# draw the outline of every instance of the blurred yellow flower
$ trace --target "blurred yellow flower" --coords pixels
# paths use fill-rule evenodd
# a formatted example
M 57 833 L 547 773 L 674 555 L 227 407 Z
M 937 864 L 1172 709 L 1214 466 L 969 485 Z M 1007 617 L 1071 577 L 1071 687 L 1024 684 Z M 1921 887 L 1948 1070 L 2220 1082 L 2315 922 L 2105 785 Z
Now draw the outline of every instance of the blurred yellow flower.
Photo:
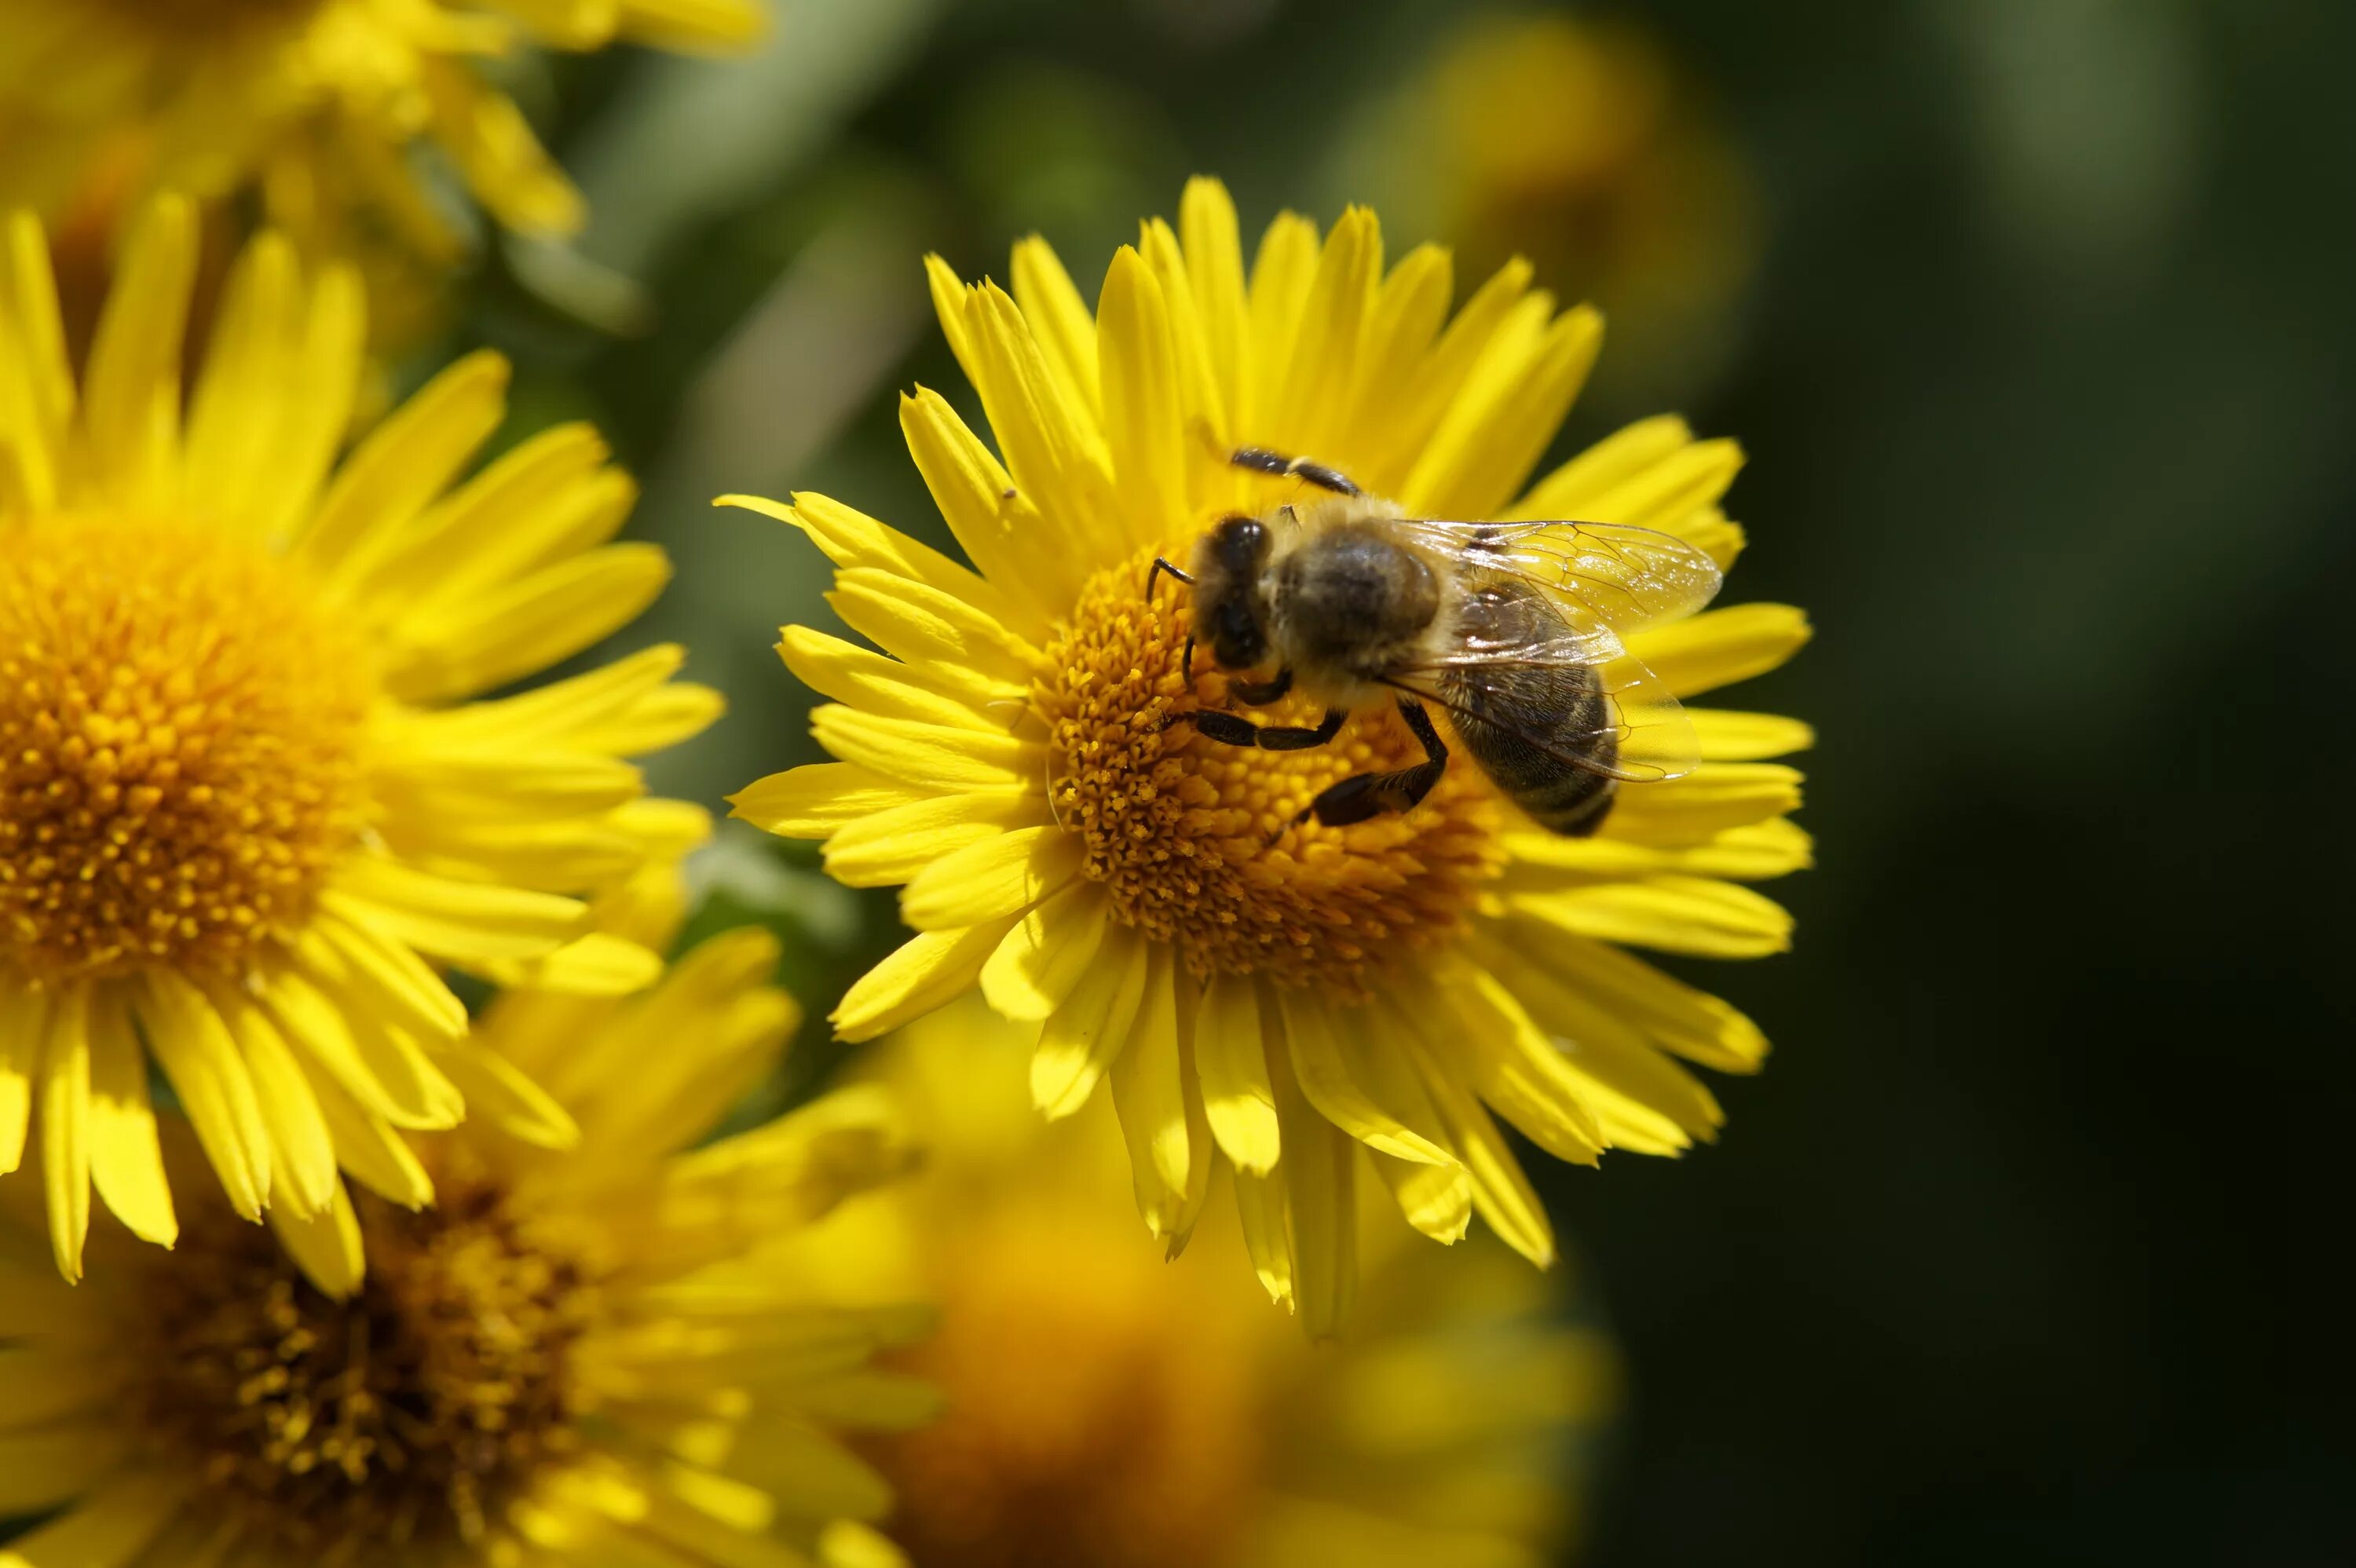
M 980 1008 L 958 1005 L 884 1044 L 879 1070 L 928 1153 L 920 1177 L 845 1211 L 816 1267 L 938 1302 L 940 1326 L 905 1362 L 940 1386 L 947 1408 L 939 1422 L 869 1447 L 900 1499 L 886 1527 L 919 1568 L 1530 1568 L 1558 1560 L 1581 1525 L 1586 1456 L 1618 1403 L 1618 1363 L 1608 1337 L 1566 1317 L 1563 1281 L 1532 1274 L 1494 1242 L 1472 1242 L 1442 1257 L 1409 1255 L 1396 1227 L 1371 1228 L 1366 1297 L 1347 1346 L 1315 1349 L 1262 1306 L 1241 1273 L 1242 1248 L 1232 1221 L 1206 1220 L 1186 1257 L 1173 1265 L 1139 1248 L 1109 1192 L 1124 1163 L 1120 1135 L 1103 1105 L 1043 1128 L 1021 1093 L 1020 1042 Z
M 5 1568 L 186 1568 L 229 1562 L 256 1568 L 430 1564 L 885 1564 L 896 1554 L 856 1522 L 889 1506 L 884 1482 L 830 1434 L 923 1421 L 937 1403 L 929 1388 L 867 1361 L 921 1329 L 930 1315 L 910 1307 L 839 1305 L 778 1256 L 774 1243 L 907 1164 L 905 1145 L 878 1092 L 863 1088 L 824 1098 L 759 1129 L 691 1149 L 734 1097 L 767 1070 L 794 1019 L 792 1003 L 764 983 L 777 955 L 766 933 L 735 930 L 704 942 L 645 994 L 620 1002 L 511 993 L 493 1007 L 480 1030 L 486 1048 L 543 1079 L 579 1137 L 565 1153 L 538 1150 L 471 1122 L 460 1132 L 388 1141 L 379 1157 L 440 1189 L 431 1209 L 369 1194 L 296 1236 L 302 1268 L 212 1193 L 196 1202 L 176 1253 L 132 1247 L 112 1229 L 94 1239 L 108 1264 L 78 1291 L 55 1279 L 35 1249 L 0 1250 L 0 1517 L 63 1509 L 0 1551 Z M 678 924 L 675 880 L 656 871 L 607 901 L 605 923 L 648 945 L 666 944 Z
M 1353 172 L 1408 227 L 1449 236 L 1462 260 L 1481 270 L 1525 257 L 1542 283 L 1598 303 L 1613 320 L 1616 366 L 1647 385 L 1686 385 L 1696 364 L 1714 357 L 1726 336 L 1730 309 L 1755 266 L 1759 249 L 1759 197 L 1739 147 L 1713 121 L 1694 83 L 1655 37 L 1627 20 L 1585 21 L 1556 13 L 1473 13 L 1435 43 L 1430 68 L 1354 148 Z
M 564 1118 L 502 1058 L 471 1045 L 466 1011 L 432 964 L 589 991 L 642 987 L 659 967 L 647 950 L 585 928 L 584 893 L 701 836 L 700 810 L 648 799 L 631 758 L 698 732 L 718 711 L 716 693 L 671 681 L 681 652 L 660 646 L 518 696 L 469 701 L 583 650 L 636 616 L 669 575 L 659 549 L 611 543 L 636 494 L 593 430 L 569 425 L 529 440 L 463 485 L 452 483 L 504 416 L 505 362 L 483 353 L 452 366 L 337 464 L 361 360 L 362 302 L 345 270 L 305 279 L 284 240 L 264 235 L 237 262 L 184 418 L 180 361 L 196 239 L 190 205 L 174 197 L 155 204 L 134 234 L 79 387 L 68 365 L 40 226 L 19 214 L 0 233 L 0 1174 L 35 1147 L 59 1268 L 79 1276 L 92 1188 L 135 1234 L 168 1246 L 178 1232 L 149 1096 L 149 1059 L 170 1083 L 238 1212 L 299 1232 L 345 1222 L 339 1166 L 385 1196 L 414 1205 L 432 1191 L 393 1130 L 451 1126 L 469 1104 L 545 1139 L 569 1137 Z
M 738 48 L 760 37 L 766 16 L 755 0 L 0 0 L 0 201 L 54 212 L 98 172 L 128 162 L 150 189 L 177 189 L 208 200 L 258 188 L 269 220 L 305 246 L 353 250 L 359 231 L 381 225 L 411 247 L 446 257 L 458 234 L 418 177 L 410 155 L 429 145 L 503 225 L 533 233 L 568 233 L 582 223 L 582 201 L 489 70 L 532 45 L 586 51 L 623 39 L 677 48 Z
M 917 464 L 972 570 L 830 498 L 732 499 L 801 527 L 839 567 L 831 605 L 882 654 L 798 625 L 783 635 L 788 667 L 833 701 L 814 714 L 817 738 L 839 760 L 766 778 L 735 797 L 737 814 L 782 835 L 825 839 L 828 869 L 854 886 L 905 884 L 902 914 L 921 933 L 851 987 L 834 1018 L 845 1038 L 873 1038 L 978 987 L 1001 1014 L 1039 1030 L 1031 1088 L 1049 1115 L 1076 1112 L 1108 1079 L 1149 1228 L 1175 1245 L 1194 1226 L 1220 1157 L 1233 1165 L 1247 1240 L 1267 1287 L 1323 1334 L 1341 1319 L 1355 1276 L 1355 1182 L 1370 1168 L 1419 1231 L 1452 1241 L 1475 1211 L 1530 1259 L 1552 1257 L 1548 1224 L 1484 1102 L 1558 1157 L 1591 1163 L 1606 1147 L 1672 1154 L 1718 1127 L 1717 1102 L 1674 1058 L 1749 1072 L 1767 1048 L 1750 1019 L 1624 953 L 1621 943 L 1724 958 L 1783 949 L 1789 917 L 1741 883 L 1806 865 L 1796 773 L 1768 759 L 1809 744 L 1807 726 L 1780 717 L 1707 709 L 1693 715 L 1707 767 L 1676 781 L 1628 787 L 1595 837 L 1558 838 L 1512 816 L 1477 767 L 1453 766 L 1417 809 L 1344 827 L 1290 824 L 1302 805 L 1344 775 L 1420 760 L 1420 746 L 1386 715 L 1353 721 L 1334 745 L 1280 753 L 1235 751 L 1169 722 L 1222 690 L 1203 661 L 1183 679 L 1183 595 L 1146 592 L 1154 556 L 1178 556 L 1223 510 L 1265 511 L 1298 489 L 1226 461 L 1244 443 L 1318 456 L 1421 517 L 1595 519 L 1665 529 L 1730 562 L 1743 538 L 1716 505 L 1741 461 L 1731 442 L 1698 442 L 1673 417 L 1633 424 L 1521 492 L 1599 348 L 1599 318 L 1529 289 L 1526 267 L 1508 267 L 1446 321 L 1452 286 L 1447 253 L 1423 246 L 1387 272 L 1374 215 L 1354 208 L 1325 240 L 1290 213 L 1269 229 L 1248 283 L 1232 206 L 1215 182 L 1187 189 L 1177 232 L 1157 219 L 1115 257 L 1093 315 L 1044 242 L 1016 248 L 1012 295 L 930 266 L 941 322 L 987 412 L 1006 467 L 932 390 L 904 400 L 903 424 Z M 1798 610 L 1744 604 L 1638 633 L 1631 648 L 1684 697 L 1773 668 L 1808 635 Z M 1267 710 L 1280 724 L 1314 720 L 1299 697 Z

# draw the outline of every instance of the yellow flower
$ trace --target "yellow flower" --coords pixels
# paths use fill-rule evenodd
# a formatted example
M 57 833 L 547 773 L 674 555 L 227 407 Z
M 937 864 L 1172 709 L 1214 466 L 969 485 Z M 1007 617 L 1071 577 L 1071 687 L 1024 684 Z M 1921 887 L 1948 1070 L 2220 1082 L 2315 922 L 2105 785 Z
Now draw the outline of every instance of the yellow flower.
M 1243 1272 L 1233 1220 L 1207 1217 L 1184 1259 L 1170 1264 L 1140 1247 L 1110 1192 L 1125 1159 L 1119 1133 L 1103 1104 L 1047 1128 L 1030 1115 L 1007 1028 L 964 1004 L 905 1030 L 884 1048 L 879 1073 L 928 1152 L 919 1177 L 845 1210 L 812 1265 L 881 1293 L 919 1293 L 938 1303 L 940 1326 L 905 1362 L 940 1387 L 946 1408 L 939 1421 L 870 1447 L 900 1499 L 885 1527 L 920 1568 L 1252 1568 L 1346 1563 L 1373 1568 L 1526 1568 L 1558 1560 L 1582 1524 L 1585 1455 L 1618 1403 L 1618 1360 L 1604 1333 L 1565 1317 L 1560 1278 L 1537 1275 L 1485 1238 L 1436 1259 L 1409 1253 L 1396 1225 L 1365 1229 L 1376 1259 L 1350 1342 L 1316 1349 L 1263 1307 Z
M 430 144 L 502 224 L 533 233 L 568 233 L 583 221 L 582 200 L 484 68 L 535 44 L 573 50 L 596 49 L 621 38 L 682 49 L 743 46 L 759 36 L 766 19 L 758 0 L 0 0 L 0 199 L 55 211 L 97 170 L 130 158 L 152 185 L 209 199 L 259 187 L 270 220 L 302 241 L 350 246 L 356 227 L 385 225 L 414 247 L 446 256 L 456 237 L 409 162 L 413 147 Z
M 1482 268 L 1526 256 L 1541 283 L 1599 302 L 1612 314 L 1619 374 L 1673 384 L 1721 354 L 1729 309 L 1758 260 L 1758 201 L 1751 173 L 1736 146 L 1713 122 L 1699 92 L 1657 38 L 1627 20 L 1585 21 L 1561 14 L 1474 13 L 1435 45 L 1431 65 L 1386 123 L 1371 128 L 1355 155 L 1397 221 L 1451 237 L 1461 258 Z
M 67 367 L 41 231 L 30 218 L 5 219 L 0 263 L 0 1173 L 16 1169 L 33 1128 L 59 1268 L 78 1276 L 92 1187 L 136 1235 L 169 1245 L 177 1230 L 148 1092 L 149 1057 L 175 1090 L 238 1212 L 302 1230 L 348 1215 L 337 1168 L 405 1205 L 431 1194 L 393 1129 L 451 1126 L 468 1104 L 554 1138 L 563 1124 L 503 1060 L 468 1044 L 466 1014 L 434 964 L 573 988 L 629 990 L 652 979 L 659 963 L 641 947 L 586 929 L 576 898 L 701 835 L 701 812 L 648 799 L 632 757 L 696 732 L 718 711 L 715 693 L 669 681 L 681 653 L 661 646 L 519 696 L 468 701 L 582 650 L 637 615 L 669 574 L 654 546 L 610 543 L 635 495 L 593 430 L 565 426 L 526 442 L 462 485 L 452 483 L 503 418 L 504 361 L 477 354 L 438 377 L 338 464 L 334 460 L 360 369 L 363 310 L 348 272 L 304 280 L 284 240 L 265 235 L 241 258 L 184 417 L 179 364 L 196 233 L 186 201 L 155 204 L 134 235 L 80 388 Z
M 701 944 L 650 991 L 621 1002 L 509 993 L 485 1019 L 485 1043 L 543 1079 L 581 1134 L 575 1148 L 552 1155 L 481 1128 L 388 1143 L 382 1157 L 433 1173 L 441 1200 L 414 1211 L 370 1194 L 304 1239 L 303 1274 L 273 1242 L 211 1193 L 196 1205 L 176 1254 L 133 1247 L 110 1228 L 93 1244 L 113 1253 L 80 1290 L 57 1281 L 37 1253 L 0 1261 L 0 1519 L 62 1506 L 62 1512 L 0 1550 L 4 1568 L 189 1568 L 228 1561 L 256 1568 L 485 1563 L 879 1564 L 893 1554 L 851 1518 L 880 1516 L 890 1501 L 882 1479 L 837 1444 L 831 1430 L 903 1426 L 932 1413 L 930 1390 L 866 1361 L 924 1327 L 929 1314 L 905 1307 L 838 1305 L 782 1258 L 774 1243 L 907 1163 L 904 1142 L 874 1089 L 837 1093 L 749 1133 L 690 1148 L 737 1093 L 768 1069 L 795 1017 L 791 1001 L 764 983 L 777 956 L 766 933 L 735 930 Z M 659 870 L 609 900 L 608 920 L 638 941 L 662 944 L 677 928 L 676 879 Z M 357 1271 L 365 1236 L 368 1274 L 346 1294 L 323 1293 L 314 1280 Z
M 928 389 L 903 400 L 903 423 L 917 464 L 972 570 L 831 499 L 736 500 L 800 526 L 838 565 L 833 607 L 882 654 L 798 626 L 784 633 L 787 666 L 825 696 L 814 731 L 837 760 L 770 777 L 735 797 L 737 814 L 783 835 L 825 838 L 830 870 L 852 885 L 906 884 L 901 910 L 920 934 L 857 983 L 834 1018 L 847 1039 L 873 1037 L 978 986 L 1000 1014 L 1040 1029 L 1030 1081 L 1040 1108 L 1068 1115 L 1108 1078 L 1150 1229 L 1174 1243 L 1195 1223 L 1216 1159 L 1231 1162 L 1247 1235 L 1263 1282 L 1321 1334 L 1338 1321 L 1352 1285 L 1354 1182 L 1369 1167 L 1419 1231 L 1453 1240 L 1475 1211 L 1527 1257 L 1550 1258 L 1548 1224 L 1489 1110 L 1561 1158 L 1591 1163 L 1606 1147 L 1672 1154 L 1720 1124 L 1715 1099 L 1675 1058 L 1739 1072 L 1757 1067 L 1766 1042 L 1747 1018 L 1623 952 L 1622 943 L 1707 956 L 1755 956 L 1787 945 L 1788 916 L 1741 883 L 1805 865 L 1795 772 L 1766 759 L 1808 744 L 1807 727 L 1780 717 L 1714 710 L 1693 714 L 1706 767 L 1676 781 L 1626 785 L 1597 837 L 1558 838 L 1511 816 L 1478 768 L 1459 762 L 1418 808 L 1345 827 L 1290 824 L 1310 798 L 1347 774 L 1420 761 L 1422 749 L 1387 712 L 1355 718 L 1333 746 L 1264 753 L 1217 746 L 1172 718 L 1221 699 L 1222 681 L 1198 659 L 1193 692 L 1181 676 L 1183 596 L 1147 591 L 1155 555 L 1179 556 L 1223 510 L 1268 511 L 1301 488 L 1227 464 L 1240 443 L 1317 455 L 1421 517 L 1599 519 L 1668 530 L 1730 562 L 1742 537 L 1716 507 L 1740 454 L 1665 417 L 1632 425 L 1520 493 L 1599 347 L 1593 312 L 1561 312 L 1514 266 L 1484 283 L 1442 329 L 1451 286 L 1446 252 L 1424 246 L 1385 272 L 1375 217 L 1353 209 L 1325 240 L 1292 214 L 1270 227 L 1247 283 L 1231 205 L 1215 183 L 1188 187 L 1178 233 L 1158 220 L 1115 257 L 1093 317 L 1044 243 L 1016 248 L 1013 296 L 932 270 L 947 336 L 979 391 L 1006 466 Z M 1643 631 L 1630 645 L 1673 692 L 1689 696 L 1775 667 L 1806 637 L 1799 611 L 1748 604 Z M 1314 720 L 1298 697 L 1265 710 L 1278 723 Z

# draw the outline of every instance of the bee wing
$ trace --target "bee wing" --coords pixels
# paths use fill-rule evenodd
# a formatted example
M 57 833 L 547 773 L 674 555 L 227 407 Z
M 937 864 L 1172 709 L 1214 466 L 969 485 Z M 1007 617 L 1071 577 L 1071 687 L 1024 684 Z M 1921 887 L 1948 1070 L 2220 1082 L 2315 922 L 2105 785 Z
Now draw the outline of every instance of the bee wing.
M 1708 603 L 1722 584 L 1722 571 L 1705 551 L 1671 535 L 1633 525 L 1567 521 L 1486 523 L 1402 518 L 1399 523 L 1425 546 L 1446 552 L 1469 570 L 1512 572 L 1573 612 L 1573 626 L 1598 626 L 1618 636 L 1638 627 L 1687 616 Z
M 1539 735 L 1510 724 L 1501 726 L 1532 749 L 1583 771 L 1627 782 L 1660 782 L 1690 774 L 1698 763 L 1698 741 L 1689 718 L 1658 676 L 1621 647 L 1601 658 L 1590 657 L 1575 635 L 1482 656 L 1458 656 L 1402 670 L 1390 685 L 1457 715 L 1498 727 L 1498 710 L 1519 706 L 1521 689 L 1508 683 L 1526 679 L 1531 669 L 1575 666 L 1592 673 L 1601 688 L 1604 714 L 1598 725 L 1585 731 L 1557 729 Z M 1489 692 L 1505 700 L 1472 710 L 1465 696 Z

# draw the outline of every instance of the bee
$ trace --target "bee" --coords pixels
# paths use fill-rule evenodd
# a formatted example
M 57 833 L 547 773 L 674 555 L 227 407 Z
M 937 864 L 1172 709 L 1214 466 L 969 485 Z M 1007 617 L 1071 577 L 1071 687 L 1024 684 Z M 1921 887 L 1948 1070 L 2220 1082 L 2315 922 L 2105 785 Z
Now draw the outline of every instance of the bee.
M 1158 557 L 1147 575 L 1147 595 L 1164 571 L 1193 589 L 1193 622 L 1182 664 L 1190 684 L 1198 644 L 1228 676 L 1231 700 L 1261 707 L 1297 690 L 1325 706 L 1317 726 L 1269 725 L 1231 710 L 1205 709 L 1177 718 L 1217 743 L 1271 751 L 1306 750 L 1333 741 L 1350 715 L 1393 703 L 1426 754 L 1424 762 L 1395 771 L 1353 774 L 1322 792 L 1296 818 L 1338 827 L 1417 806 L 1443 775 L 1451 755 L 1425 705 L 1444 709 L 1463 746 L 1496 787 L 1540 826 L 1568 837 L 1593 834 L 1612 809 L 1620 784 L 1677 778 L 1695 766 L 1696 737 L 1680 707 L 1621 640 L 1633 629 L 1688 615 L 1711 601 L 1723 579 L 1706 552 L 1666 534 L 1632 526 L 1568 521 L 1481 523 L 1413 518 L 1324 464 L 1248 446 L 1232 453 L 1235 465 L 1327 491 L 1325 499 L 1221 518 L 1195 545 L 1186 570 Z

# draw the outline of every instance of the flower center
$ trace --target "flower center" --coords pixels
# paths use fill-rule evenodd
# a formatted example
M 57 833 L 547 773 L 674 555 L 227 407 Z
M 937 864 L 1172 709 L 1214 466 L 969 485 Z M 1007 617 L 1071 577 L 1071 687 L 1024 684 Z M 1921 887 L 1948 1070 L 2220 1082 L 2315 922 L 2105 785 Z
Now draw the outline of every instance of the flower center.
M 1087 1228 L 1033 1220 L 1023 1226 L 996 1225 L 950 1273 L 938 1330 L 911 1356 L 911 1368 L 941 1388 L 947 1409 L 937 1422 L 877 1445 L 875 1456 L 895 1485 L 891 1532 L 922 1568 L 1205 1568 L 1229 1560 L 1245 1524 L 1259 1456 L 1258 1391 L 1244 1324 L 1174 1282 L 1158 1260 L 1141 1270 L 1142 1250 L 1100 1246 L 1076 1258 L 1073 1243 Z
M 1086 875 L 1104 884 L 1117 916 L 1156 940 L 1175 943 L 1194 973 L 1265 974 L 1285 985 L 1319 985 L 1352 997 L 1364 992 L 1369 969 L 1399 951 L 1445 941 L 1502 865 L 1495 795 L 1460 748 L 1433 791 L 1414 810 L 1339 828 L 1293 820 L 1324 788 L 1357 773 L 1397 769 L 1423 761 L 1423 749 L 1391 711 L 1355 714 L 1330 745 L 1290 752 L 1248 750 L 1213 741 L 1172 717 L 1226 702 L 1226 683 L 1198 647 L 1192 693 L 1181 673 L 1189 615 L 1185 595 L 1163 585 L 1151 602 L 1143 592 L 1151 553 L 1093 576 L 1047 658 L 1052 674 L 1034 688 L 1034 704 L 1052 730 L 1051 799 L 1062 826 L 1087 838 Z M 1315 725 L 1321 712 L 1303 698 L 1242 711 L 1259 723 Z
M 233 970 L 259 938 L 302 915 L 323 872 L 357 832 L 364 803 L 360 740 L 374 684 L 357 636 L 322 612 L 316 591 L 291 567 L 230 536 L 188 528 L 67 518 L 5 530 L 0 542 L 0 956 L 50 980 L 111 974 L 153 964 Z
M 134 1331 L 148 1342 L 124 1346 L 130 1421 L 157 1461 L 195 1477 L 239 1526 L 240 1538 L 274 1560 L 356 1563 L 410 1562 L 407 1547 L 477 1539 L 542 1463 L 576 1450 L 581 1403 L 569 1358 L 595 1303 L 577 1264 L 534 1246 L 505 1211 L 492 1186 L 443 1183 L 440 1208 L 412 1214 L 367 1194 L 357 1198 L 369 1263 L 365 1284 L 350 1301 L 331 1301 L 301 1279 L 269 1231 L 242 1223 L 213 1205 L 153 1276 Z

